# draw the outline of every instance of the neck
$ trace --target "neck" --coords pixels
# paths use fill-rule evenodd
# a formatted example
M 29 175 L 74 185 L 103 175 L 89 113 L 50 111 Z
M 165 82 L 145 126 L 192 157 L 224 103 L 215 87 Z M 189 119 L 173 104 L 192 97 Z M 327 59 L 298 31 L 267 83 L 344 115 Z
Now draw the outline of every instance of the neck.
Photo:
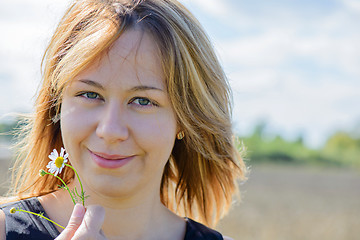
M 152 229 L 159 229 L 163 222 L 169 221 L 169 217 L 173 215 L 161 202 L 159 196 L 149 192 L 140 196 L 116 198 L 101 195 L 94 192 L 90 192 L 90 197 L 87 201 L 86 205 L 92 205 L 96 204 L 105 207 L 105 220 L 102 229 L 108 239 L 146 239 L 150 239 L 149 236 L 153 233 Z
M 150 202 L 146 202 L 143 204 L 130 207 L 113 209 L 113 208 L 105 207 L 106 214 L 106 218 L 104 222 L 102 230 L 109 239 L 159 239 L 153 230 L 157 228 L 157 231 L 161 232 L 165 230 L 162 226 L 166 222 L 175 220 L 173 215 L 161 204 Z M 166 235 L 166 231 L 162 233 Z
M 86 199 L 86 205 L 102 205 L 105 209 L 105 219 L 102 229 L 108 239 L 146 240 L 177 239 L 183 239 L 185 232 L 185 224 L 184 220 L 173 213 L 169 210 L 161 203 L 159 194 L 153 194 L 157 191 L 147 191 L 139 196 L 117 198 L 105 196 L 90 190 L 85 187 L 85 195 L 91 196 Z M 48 215 L 55 220 L 58 220 L 60 224 L 66 225 L 73 208 L 73 203 L 67 191 L 59 190 L 48 196 L 54 200 L 46 201 L 46 197 L 42 202 Z M 69 185 L 69 189 L 80 189 L 78 183 L 74 182 Z M 55 213 L 52 209 L 62 209 Z

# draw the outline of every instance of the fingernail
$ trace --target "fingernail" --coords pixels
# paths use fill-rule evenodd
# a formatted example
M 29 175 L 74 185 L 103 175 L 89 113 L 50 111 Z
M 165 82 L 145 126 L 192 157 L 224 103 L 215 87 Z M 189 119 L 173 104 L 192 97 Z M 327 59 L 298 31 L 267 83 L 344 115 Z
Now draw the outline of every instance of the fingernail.
M 73 213 L 74 216 L 79 218 L 83 217 L 83 216 L 85 212 L 84 208 L 81 204 L 77 203 L 74 208 Z

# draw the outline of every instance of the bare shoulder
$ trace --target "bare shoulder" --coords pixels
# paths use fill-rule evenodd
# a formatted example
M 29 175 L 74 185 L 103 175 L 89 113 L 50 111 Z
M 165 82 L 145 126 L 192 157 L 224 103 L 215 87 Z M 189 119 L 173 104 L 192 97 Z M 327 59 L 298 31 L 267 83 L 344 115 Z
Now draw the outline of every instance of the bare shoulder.
M 0 208 L 0 240 L 6 240 L 5 227 L 5 214 Z
M 223 239 L 226 240 L 234 240 L 232 238 L 225 236 L 223 236 Z

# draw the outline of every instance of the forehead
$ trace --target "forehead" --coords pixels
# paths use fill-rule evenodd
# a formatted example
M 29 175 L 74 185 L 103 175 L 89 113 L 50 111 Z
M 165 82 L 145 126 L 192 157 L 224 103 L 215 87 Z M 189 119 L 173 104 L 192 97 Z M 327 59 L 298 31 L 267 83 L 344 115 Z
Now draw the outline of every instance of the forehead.
M 151 34 L 148 33 L 140 29 L 132 29 L 124 32 L 113 44 L 110 49 L 103 54 L 91 64 L 78 74 L 77 78 L 87 77 L 90 75 L 100 80 L 105 74 L 109 80 L 110 79 L 124 78 L 133 79 L 136 77 L 140 83 L 157 82 L 164 88 L 164 74 L 159 49 Z
M 157 68 L 160 60 L 159 50 L 152 36 L 148 33 L 140 29 L 131 29 L 126 31 L 116 40 L 108 53 L 109 57 L 118 58 L 129 61 L 141 66 L 143 65 L 147 65 L 150 67 Z

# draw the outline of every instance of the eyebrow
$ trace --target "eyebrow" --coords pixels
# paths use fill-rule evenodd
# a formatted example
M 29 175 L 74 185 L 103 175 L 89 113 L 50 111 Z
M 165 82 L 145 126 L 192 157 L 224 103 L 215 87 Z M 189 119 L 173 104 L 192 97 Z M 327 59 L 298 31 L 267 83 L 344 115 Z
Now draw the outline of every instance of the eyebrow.
M 163 89 L 152 86 L 142 85 L 138 85 L 140 86 L 135 86 L 130 89 L 129 91 L 132 92 L 140 91 L 153 90 L 157 90 L 163 92 L 165 91 Z M 79 81 L 83 83 L 87 84 L 100 89 L 103 90 L 105 90 L 105 88 L 99 83 L 95 81 L 84 79 L 80 79 Z
M 156 87 L 143 85 L 138 85 L 140 86 L 135 86 L 130 89 L 129 91 L 134 92 L 138 91 L 153 90 L 164 91 L 161 89 Z
M 106 89 L 99 83 L 91 80 L 83 79 L 78 80 L 81 82 L 89 85 L 100 89 L 102 90 Z

